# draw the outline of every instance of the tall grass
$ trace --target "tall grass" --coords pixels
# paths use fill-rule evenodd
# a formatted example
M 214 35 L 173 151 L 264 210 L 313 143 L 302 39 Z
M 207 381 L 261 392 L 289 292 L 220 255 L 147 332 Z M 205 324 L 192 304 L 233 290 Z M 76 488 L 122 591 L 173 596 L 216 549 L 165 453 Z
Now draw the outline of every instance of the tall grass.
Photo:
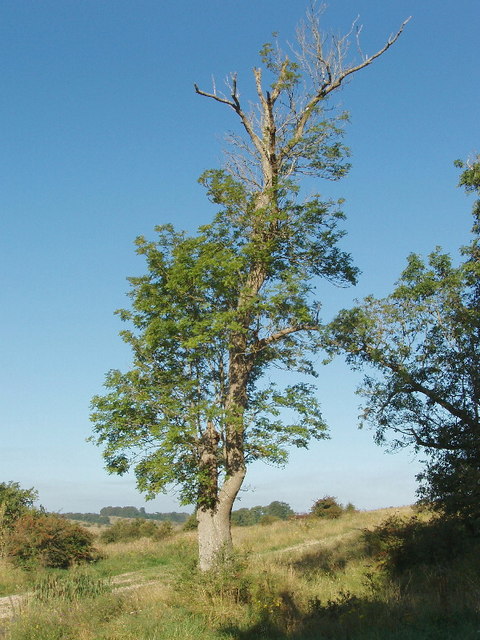
M 6 640 L 227 640 L 468 640 L 479 637 L 480 569 L 480 544 L 474 542 L 454 559 L 434 561 L 425 550 L 419 557 L 419 566 L 398 573 L 386 571 L 364 530 L 383 531 L 377 526 L 389 516 L 412 516 L 412 509 L 349 513 L 334 521 L 276 522 L 268 526 L 243 527 L 233 530 L 238 553 L 205 575 L 195 569 L 195 536 L 185 532 L 165 541 L 139 541 L 106 545 L 103 551 L 109 556 L 87 571 L 85 594 L 72 597 L 45 597 L 40 606 L 32 601 L 22 616 L 9 625 Z M 129 573 L 122 578 L 127 586 L 122 592 L 94 592 L 102 576 Z
M 111 591 L 111 584 L 108 580 L 101 579 L 84 570 L 80 570 L 76 569 L 68 572 L 58 573 L 48 573 L 41 577 L 35 584 L 32 596 L 40 602 L 47 603 L 53 600 L 60 600 L 66 602 L 70 602 L 97 597 Z

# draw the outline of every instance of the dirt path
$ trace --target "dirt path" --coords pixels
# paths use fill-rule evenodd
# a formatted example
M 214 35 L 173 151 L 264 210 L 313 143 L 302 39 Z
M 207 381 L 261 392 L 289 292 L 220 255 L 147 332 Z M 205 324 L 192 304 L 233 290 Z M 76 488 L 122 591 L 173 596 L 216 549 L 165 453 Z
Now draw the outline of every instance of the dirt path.
M 111 579 L 112 589 L 113 592 L 123 592 L 141 588 L 143 586 L 156 584 L 160 580 L 140 580 L 143 576 L 141 571 L 137 572 L 131 572 L 115 576 Z M 27 604 L 28 600 L 33 594 L 33 592 L 26 592 L 28 593 L 0 597 L 0 620 L 10 619 L 20 615 L 23 607 Z
M 343 541 L 351 537 L 358 535 L 358 531 L 354 530 L 326 538 L 307 540 L 292 546 L 274 550 L 268 550 L 260 552 L 258 555 L 275 554 L 280 554 L 298 551 L 302 551 L 311 547 L 315 546 L 327 548 L 334 545 L 336 543 L 341 540 Z
M 30 594 L 31 593 L 19 595 L 12 595 L 0 598 L 0 619 L 12 618 L 19 614 L 20 610 L 22 606 L 26 601 Z

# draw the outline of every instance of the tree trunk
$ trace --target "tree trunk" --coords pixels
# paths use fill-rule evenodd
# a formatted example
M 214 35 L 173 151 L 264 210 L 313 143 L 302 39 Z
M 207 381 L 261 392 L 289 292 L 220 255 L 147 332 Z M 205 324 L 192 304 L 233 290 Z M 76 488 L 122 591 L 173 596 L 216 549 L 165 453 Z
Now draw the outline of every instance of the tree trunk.
M 214 507 L 203 506 L 197 509 L 198 532 L 199 564 L 200 571 L 207 571 L 213 567 L 217 559 L 221 560 L 224 555 L 229 554 L 232 550 L 231 523 L 231 513 L 233 504 L 245 477 L 245 469 L 242 468 L 226 479 L 219 493 L 217 502 Z

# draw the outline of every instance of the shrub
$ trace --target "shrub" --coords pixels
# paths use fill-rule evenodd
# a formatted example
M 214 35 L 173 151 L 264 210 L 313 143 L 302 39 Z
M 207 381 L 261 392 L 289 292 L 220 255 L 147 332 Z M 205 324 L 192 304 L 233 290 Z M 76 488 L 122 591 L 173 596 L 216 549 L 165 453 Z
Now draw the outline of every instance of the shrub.
M 7 554 L 15 564 L 28 568 L 39 565 L 43 567 L 64 568 L 82 562 L 91 562 L 99 559 L 99 553 L 92 547 L 93 535 L 82 527 L 67 520 L 55 514 L 47 514 L 32 510 L 19 517 L 14 524 L 8 535 L 6 546 Z
M 151 538 L 155 540 L 161 540 L 173 534 L 173 527 L 171 523 L 166 521 L 159 524 L 151 520 L 137 519 L 132 520 L 120 520 L 100 534 L 100 541 L 107 543 L 121 542 L 134 540 L 142 538 Z
M 207 571 L 200 571 L 196 565 L 196 561 L 185 564 L 176 584 L 177 591 L 188 601 L 202 603 L 212 610 L 218 607 L 219 602 L 228 603 L 247 604 L 251 598 L 251 577 L 247 571 L 247 556 L 234 552 L 226 551 L 218 555 L 211 569 Z
M 343 508 L 338 502 L 336 498 L 331 496 L 324 496 L 324 497 L 316 501 L 311 508 L 310 512 L 312 516 L 319 518 L 324 518 L 333 519 L 337 518 L 341 516 L 343 512 Z
M 198 523 L 197 518 L 195 513 L 192 513 L 185 522 L 182 528 L 185 531 L 192 531 L 197 529 L 198 527 Z

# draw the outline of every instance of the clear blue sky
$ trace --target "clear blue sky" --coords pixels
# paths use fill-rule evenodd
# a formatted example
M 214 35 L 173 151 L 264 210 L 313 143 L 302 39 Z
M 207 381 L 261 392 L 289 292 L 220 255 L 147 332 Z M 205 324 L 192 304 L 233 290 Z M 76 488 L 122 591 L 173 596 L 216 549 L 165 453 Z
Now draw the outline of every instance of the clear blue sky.
M 247 96 L 252 87 L 251 69 L 257 62 L 257 52 L 273 31 L 290 41 L 307 4 L 302 0 L 100 0 L 3 0 L 0 6 L 0 70 L 1 354 L 0 383 L 1 481 L 13 480 L 39 489 L 41 502 L 50 510 L 93 511 L 107 505 L 144 505 L 131 477 L 107 476 L 98 449 L 84 441 L 91 432 L 88 415 L 91 395 L 101 392 L 104 373 L 111 368 L 128 368 L 130 352 L 117 335 L 122 326 L 112 311 L 128 304 L 126 277 L 143 272 L 143 263 L 134 253 L 133 240 L 138 233 L 152 237 L 154 225 L 169 222 L 189 230 L 209 220 L 213 211 L 196 179 L 205 168 L 220 166 L 223 132 L 238 127 L 232 112 L 194 94 L 193 82 L 208 90 L 213 74 L 219 85 L 229 72 L 238 71 L 240 88 Z M 452 162 L 480 150 L 478 44 L 480 5 L 477 0 L 331 0 L 323 24 L 343 33 L 360 14 L 365 52 L 373 53 L 409 14 L 414 17 L 398 43 L 373 66 L 357 75 L 338 97 L 351 114 L 346 141 L 353 151 L 351 176 L 339 183 L 314 186 L 327 196 L 345 197 L 348 235 L 344 243 L 363 272 L 358 288 L 346 291 L 323 287 L 326 317 L 367 293 L 387 294 L 411 251 L 426 253 L 439 244 L 452 251 L 468 240 L 471 202 L 456 186 L 458 173 Z M 374 445 L 369 431 L 357 431 L 358 398 L 353 394 L 358 380 L 340 361 L 321 371 L 318 393 L 331 429 L 331 441 L 317 443 L 307 452 L 294 452 L 286 470 L 254 465 L 247 478 L 242 507 L 284 499 L 300 512 L 327 492 L 365 509 L 413 502 L 418 463 L 411 452 L 389 455 Z M 154 512 L 179 509 L 174 497 L 161 496 L 146 507 Z

